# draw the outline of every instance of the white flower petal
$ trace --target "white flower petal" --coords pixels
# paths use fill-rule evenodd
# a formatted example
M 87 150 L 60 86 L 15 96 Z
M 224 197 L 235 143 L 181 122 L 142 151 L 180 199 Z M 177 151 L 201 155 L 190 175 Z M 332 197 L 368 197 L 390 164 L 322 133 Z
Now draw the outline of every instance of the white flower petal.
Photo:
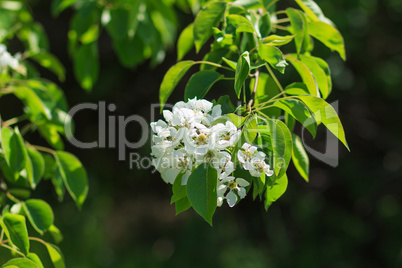
M 241 178 L 237 178 L 236 181 L 237 184 L 242 187 L 245 187 L 250 185 L 249 182 Z
M 217 196 L 223 196 L 226 191 L 227 187 L 226 185 L 222 184 L 218 186 L 217 191 Z
M 218 197 L 217 200 L 217 206 L 220 207 L 222 206 L 223 202 L 223 197 Z
M 246 196 L 246 192 L 245 188 L 240 187 L 237 189 L 239 197 L 242 199 Z
M 237 200 L 237 197 L 235 193 L 232 192 L 234 191 L 231 191 L 227 194 L 226 198 L 227 202 L 230 207 L 232 207 L 236 204 Z

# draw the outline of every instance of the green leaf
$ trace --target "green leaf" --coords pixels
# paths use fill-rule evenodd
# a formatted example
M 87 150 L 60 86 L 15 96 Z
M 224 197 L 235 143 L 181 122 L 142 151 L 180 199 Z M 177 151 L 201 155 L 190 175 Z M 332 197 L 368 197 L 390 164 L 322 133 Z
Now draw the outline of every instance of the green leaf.
M 130 4 L 122 5 L 119 6 L 110 10 L 110 21 L 106 24 L 106 28 L 114 40 L 120 40 L 128 38 L 132 38 L 135 34 L 137 28 L 138 22 L 138 16 L 140 11 L 141 1 L 131 1 Z
M 203 61 L 216 63 L 219 64 L 222 62 L 223 57 L 224 57 L 231 52 L 230 51 L 228 48 L 223 47 L 213 47 L 211 51 L 204 56 Z M 218 67 L 213 65 L 202 63 L 200 67 L 200 70 L 216 70 L 217 68 Z
M 52 173 L 51 180 L 54 187 L 56 193 L 58 197 L 59 202 L 61 202 L 63 200 L 65 192 L 64 179 L 61 169 L 57 166 L 53 171 Z
M 236 33 L 243 32 L 247 32 L 254 33 L 254 29 L 250 21 L 244 17 L 239 15 L 228 15 L 226 17 L 228 24 L 232 24 L 235 29 L 236 27 Z
M 227 95 L 223 95 L 225 96 L 222 96 L 218 99 L 217 104 L 221 105 L 222 114 L 227 114 L 232 113 L 235 109 L 235 108 L 231 101 L 229 96 Z
M 86 172 L 80 161 L 73 155 L 69 153 L 62 151 L 56 151 L 56 161 L 61 175 L 63 179 L 65 185 L 69 193 L 73 199 L 76 203 L 76 204 L 80 209 L 86 198 L 88 190 L 88 184 Z
M 270 119 L 266 121 L 267 125 L 262 125 L 258 126 L 258 132 L 262 134 L 266 134 L 270 136 L 273 154 L 273 169 L 277 177 L 281 177 L 285 174 L 291 158 L 292 150 L 292 138 L 291 133 L 286 124 L 279 120 L 274 119 Z
M 42 268 L 44 267 L 40 259 L 37 255 L 37 254 L 31 252 L 31 253 L 28 254 L 27 257 L 29 259 L 38 265 L 38 267 Z
M 143 42 L 140 37 L 137 35 L 132 38 L 131 37 L 127 37 L 123 39 L 113 39 L 113 45 L 118 57 L 122 65 L 128 68 L 133 67 L 141 63 L 145 60 L 145 52 L 146 48 Z
M 234 87 L 237 97 L 240 98 L 241 90 L 243 85 L 249 74 L 250 70 L 250 61 L 249 54 L 246 50 L 239 58 L 236 66 L 235 79 Z
M 89 44 L 85 44 L 79 47 L 74 56 L 74 67 L 75 75 L 81 86 L 86 90 L 92 89 L 93 85 L 97 81 L 99 72 L 99 61 L 98 54 L 97 41 Z
M 297 120 L 304 126 L 305 126 L 312 135 L 314 138 L 316 134 L 317 124 L 314 118 L 314 115 L 310 110 L 303 102 L 296 99 L 283 99 L 277 101 L 272 104 L 276 107 L 280 108 L 291 115 L 292 116 Z
M 4 154 L 5 159 L 13 174 L 15 181 L 20 176 L 19 173 L 25 168 L 27 161 L 27 154 L 25 146 L 21 135 L 17 127 L 14 132 L 10 127 L 3 127 L 1 130 L 1 136 L 2 146 Z
M 0 224 L 6 235 L 12 244 L 18 248 L 25 256 L 29 253 L 29 243 L 28 234 L 25 221 L 25 217 L 21 215 L 17 215 L 6 213 L 0 220 Z
M 320 20 L 321 21 L 331 24 L 333 22 L 330 22 L 328 18 L 325 17 L 320 7 L 312 0 L 295 0 L 297 3 L 303 10 L 306 13 L 309 20 L 316 21 Z
M 324 72 L 326 76 L 328 92 L 327 95 L 328 96 L 332 90 L 332 85 L 331 74 L 330 69 L 326 61 L 320 58 L 311 56 L 303 56 L 303 58 L 308 58 L 316 62 Z M 326 98 L 324 97 L 323 97 L 324 99 Z
M 271 22 L 270 17 L 268 13 L 266 13 L 262 16 L 261 16 L 258 22 L 259 27 L 259 31 L 261 38 L 267 37 L 270 34 L 271 30 Z
M 42 50 L 49 50 L 49 44 L 46 33 L 42 25 L 38 23 L 30 21 L 30 22 L 25 24 L 18 32 L 18 38 L 25 43 L 25 44 L 29 49 L 30 51 L 34 52 L 38 52 Z
M 194 45 L 194 41 L 193 32 L 194 24 L 192 23 L 187 26 L 181 33 L 178 39 L 177 46 L 177 61 L 178 61 L 182 60 L 187 53 L 192 49 Z
M 343 127 L 337 114 L 333 107 L 324 100 L 320 98 L 313 96 L 298 96 L 298 98 L 304 102 L 310 109 L 313 112 L 317 122 L 317 124 L 323 123 L 328 129 L 331 132 L 344 144 L 346 148 L 350 151 L 348 144 L 347 144 Z
M 244 122 L 246 118 L 232 113 L 228 113 L 230 114 L 226 114 L 216 119 L 212 124 L 212 126 L 218 124 L 218 123 L 222 123 L 224 124 L 228 121 L 232 122 L 237 128 L 241 128 L 240 127 Z
M 289 35 L 283 36 L 273 35 L 269 35 L 269 36 L 264 38 L 262 41 L 262 43 L 269 45 L 276 46 L 281 46 L 286 44 L 292 41 L 296 35 Z
M 42 156 L 34 147 L 30 146 L 26 146 L 27 151 L 28 155 L 28 160 L 30 161 L 32 169 L 32 175 L 29 179 L 30 184 L 32 188 L 34 190 L 40 181 L 44 173 L 45 166 L 44 161 Z
M 288 65 L 281 51 L 277 48 L 273 46 L 264 44 L 261 44 L 258 48 L 258 54 L 261 58 L 269 63 L 272 67 L 276 69 L 283 74 L 286 66 Z
M 307 182 L 309 181 L 309 158 L 303 146 L 303 144 L 299 136 L 295 134 L 292 133 L 293 144 L 292 159 L 294 165 L 297 170 L 304 180 Z
M 212 2 L 208 3 L 203 9 L 202 8 L 196 17 L 194 23 L 194 27 L 193 31 L 194 41 L 197 54 L 203 45 L 213 33 L 213 27 L 217 27 L 225 11 L 227 3 L 225 2 Z
M 49 205 L 45 201 L 38 199 L 30 199 L 22 203 L 26 215 L 27 215 L 28 219 L 36 231 L 42 235 L 46 231 L 48 230 L 53 223 L 54 219 L 53 211 Z
M 26 199 L 30 197 L 31 193 L 31 191 L 27 189 L 19 188 L 10 188 L 12 189 L 8 189 L 8 192 L 14 196 L 21 199 Z
M 100 6 L 98 6 L 96 2 L 90 1 L 84 1 L 77 10 L 74 14 L 73 18 L 71 20 L 71 29 L 70 31 L 74 32 L 79 39 L 95 24 L 98 24 L 100 19 L 101 14 L 100 10 Z M 69 32 L 69 38 L 71 38 L 71 34 Z
M 287 86 L 284 90 L 285 91 L 287 95 L 309 95 L 309 92 L 307 86 L 303 83 L 299 82 L 295 82 Z
M 63 236 L 59 229 L 54 225 L 51 225 L 48 230 L 48 231 L 51 235 L 53 238 L 55 242 L 55 243 L 59 243 L 63 240 Z
M 224 76 L 219 73 L 216 72 L 211 70 L 204 70 L 206 71 L 201 71 L 194 74 L 189 80 L 186 86 L 184 98 L 186 101 L 195 97 L 197 97 L 197 99 L 201 99 L 207 94 L 210 89 L 217 81 L 221 80 Z
M 55 268 L 65 268 L 64 258 L 59 248 L 54 245 L 50 244 L 51 243 L 46 243 L 46 247 L 48 251 L 50 257 Z
M 179 62 L 170 68 L 165 75 L 161 84 L 160 88 L 159 99 L 160 99 L 161 111 L 163 110 L 163 107 L 169 97 L 181 79 L 185 74 L 195 63 L 194 61 L 181 61 L 183 62 Z
M 175 202 L 176 215 L 180 214 L 180 213 L 185 211 L 189 209 L 191 206 L 191 204 L 186 195 L 186 197 L 183 198 Z
M 296 45 L 296 50 L 298 55 L 300 54 L 304 54 L 307 50 L 309 45 L 308 24 L 305 16 L 304 13 L 299 10 L 297 10 L 293 8 L 287 8 L 286 13 L 290 20 L 291 26 L 289 29 L 290 32 L 296 35 L 294 38 Z
M 70 6 L 76 3 L 79 0 L 55 0 L 53 1 L 52 2 L 52 14 L 53 16 L 57 16 L 64 10 Z
M 260 0 L 236 0 L 234 3 L 234 4 L 242 6 L 247 10 L 249 9 L 262 8 L 263 6 Z
M 45 119 L 55 121 L 51 123 L 56 123 L 57 119 L 61 119 L 57 123 L 62 127 L 61 130 L 64 130 L 65 117 L 68 116 L 66 112 L 67 108 L 67 103 L 64 96 L 63 91 L 59 88 L 55 84 L 32 79 L 28 80 L 25 80 L 24 84 L 12 84 L 13 93 L 20 99 L 21 99 L 27 108 L 26 113 L 30 116 L 30 120 L 34 123 L 39 122 Z M 60 118 L 60 113 L 64 111 L 64 117 Z
M 247 118 L 244 125 L 243 130 L 242 130 L 247 143 L 252 144 L 255 139 L 257 136 L 257 120 L 255 116 L 250 115 Z
M 323 69 L 313 60 L 302 56 L 301 58 L 301 62 L 306 65 L 306 67 L 310 70 L 314 77 L 316 81 L 318 87 L 321 93 L 323 98 L 326 99 L 329 93 L 327 79 L 327 77 Z
M 64 67 L 60 61 L 52 54 L 43 50 L 40 51 L 40 52 L 33 55 L 30 58 L 34 60 L 42 66 L 48 69 L 58 76 L 59 81 L 64 81 L 65 77 L 65 71 Z
M 309 68 L 302 62 L 297 59 L 291 55 L 286 55 L 285 58 L 290 62 L 291 62 L 301 77 L 303 81 L 306 85 L 308 89 L 310 94 L 316 96 L 320 96 L 319 89 L 315 78 L 313 74 Z
M 284 193 L 286 191 L 288 183 L 287 175 L 283 173 L 283 176 L 278 179 L 274 180 L 274 185 L 267 185 L 267 186 L 265 194 L 265 209 L 268 210 L 272 203 L 279 199 Z
M 196 212 L 200 215 L 212 226 L 212 218 L 217 206 L 217 194 L 216 190 L 217 184 L 217 171 L 210 165 L 205 164 L 201 164 L 196 168 L 188 178 L 187 187 L 187 195 L 190 202 Z
M 232 61 L 224 57 L 221 59 L 226 63 L 227 63 L 228 66 L 233 69 L 236 70 L 237 66 L 237 62 Z
M 186 186 L 187 185 L 182 185 L 182 181 L 183 173 L 179 173 L 174 182 L 172 187 L 173 195 L 171 199 L 171 204 L 172 204 L 185 197 L 187 197 Z
M 281 91 L 278 87 L 278 86 L 272 77 L 266 73 L 260 72 L 258 82 L 257 89 L 255 97 L 255 103 L 257 104 L 275 96 L 281 92 Z M 250 88 L 253 88 L 255 83 L 255 79 L 253 78 L 252 77 L 250 84 Z M 273 108 L 274 109 L 278 110 L 279 109 Z M 276 118 L 280 116 L 279 114 Z
M 27 268 L 40 268 L 40 266 L 33 261 L 29 259 L 25 258 L 16 258 L 14 259 L 13 259 L 4 264 L 2 267 L 7 268 L 5 267 L 10 267 Z
M 319 21 L 313 21 L 308 23 L 308 28 L 309 34 L 315 38 L 320 41 L 329 48 L 338 52 L 342 59 L 346 61 L 346 56 L 343 37 L 337 29 L 330 25 L 326 23 Z

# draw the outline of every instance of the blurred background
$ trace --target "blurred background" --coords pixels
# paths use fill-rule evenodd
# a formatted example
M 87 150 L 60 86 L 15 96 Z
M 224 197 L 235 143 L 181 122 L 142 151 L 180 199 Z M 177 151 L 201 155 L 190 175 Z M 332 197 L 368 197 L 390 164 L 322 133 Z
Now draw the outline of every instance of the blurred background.
M 339 101 L 339 115 L 344 126 L 351 153 L 339 144 L 340 161 L 337 167 L 331 167 L 310 156 L 310 182 L 306 184 L 291 164 L 288 172 L 289 186 L 285 194 L 265 212 L 262 202 L 255 201 L 249 196 L 233 209 L 223 205 L 214 215 L 214 228 L 210 226 L 192 210 L 176 216 L 174 206 L 170 204 L 171 190 L 152 169 L 130 169 L 129 161 L 118 161 L 118 149 L 80 149 L 66 143 L 66 149 L 77 155 L 87 169 L 90 186 L 89 195 L 82 211 L 78 211 L 67 195 L 64 203 L 58 203 L 50 183 L 42 183 L 35 194 L 46 198 L 54 209 L 56 224 L 64 234 L 64 241 L 60 244 L 68 267 L 295 267 L 402 267 L 402 38 L 402 0 L 317 0 L 324 13 L 335 23 L 345 39 L 347 61 L 343 62 L 339 56 L 317 45 L 315 54 L 327 60 L 331 67 L 334 87 L 328 101 Z M 125 68 L 119 63 L 107 34 L 101 35 L 99 43 L 100 61 L 100 78 L 91 92 L 83 91 L 74 78 L 71 61 L 67 52 L 67 34 L 73 10 L 68 9 L 55 18 L 50 13 L 51 1 L 31 1 L 33 17 L 44 26 L 49 38 L 51 50 L 67 68 L 66 82 L 60 84 L 68 99 L 70 107 L 83 102 L 97 102 L 115 103 L 117 110 L 107 115 L 140 115 L 150 122 L 152 112 L 149 104 L 158 102 L 159 86 L 167 69 L 177 61 L 174 46 L 169 50 L 163 63 L 152 69 L 147 61 L 133 69 Z M 76 137 L 83 141 L 96 141 L 98 134 L 98 113 L 87 110 L 75 117 Z M 136 141 L 142 136 L 139 125 L 128 124 L 126 134 L 129 140 Z M 179 23 L 183 28 L 193 20 L 192 15 L 177 10 Z M 168 99 L 172 104 L 183 99 L 183 85 Z M 128 151 L 148 158 L 150 151 L 149 143 L 141 149 Z M 308 143 L 313 147 L 325 143 L 325 135 L 318 135 L 317 139 Z M 54 81 L 54 76 L 43 70 L 43 75 Z M 293 1 L 279 1 L 285 5 Z M 13 105 L 12 101 L 1 105 Z M 226 93 L 217 91 L 216 96 Z M 211 100 L 215 95 L 207 95 Z

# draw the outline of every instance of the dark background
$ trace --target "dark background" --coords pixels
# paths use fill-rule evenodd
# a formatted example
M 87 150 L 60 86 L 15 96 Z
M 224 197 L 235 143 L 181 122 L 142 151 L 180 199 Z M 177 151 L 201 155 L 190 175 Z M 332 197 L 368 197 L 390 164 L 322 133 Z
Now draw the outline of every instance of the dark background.
M 68 196 L 62 204 L 57 202 L 50 183 L 42 183 L 35 194 L 45 198 L 54 207 L 56 224 L 64 234 L 64 241 L 60 244 L 68 267 L 320 267 L 402 267 L 402 180 L 402 121 L 402 37 L 400 31 L 402 27 L 402 2 L 398 0 L 340 0 L 336 1 L 316 0 L 328 18 L 334 21 L 345 39 L 347 58 L 345 64 L 338 55 L 318 46 L 316 55 L 327 60 L 331 66 L 334 87 L 328 102 L 339 101 L 339 115 L 343 123 L 351 153 L 339 143 L 340 160 L 338 167 L 331 167 L 310 156 L 311 162 L 310 182 L 306 184 L 291 165 L 288 172 L 289 186 L 285 194 L 266 213 L 261 202 L 255 201 L 249 196 L 234 208 L 223 207 L 218 209 L 214 217 L 214 228 L 210 226 L 192 210 L 175 216 L 174 206 L 170 204 L 171 188 L 162 181 L 158 173 L 152 173 L 152 169 L 130 169 L 129 161 L 118 161 L 118 149 L 80 149 L 66 143 L 66 149 L 77 155 L 87 169 L 90 186 L 89 195 L 82 211 L 78 211 Z M 158 90 L 164 74 L 176 59 L 175 48 L 170 49 L 163 64 L 151 70 L 147 63 L 133 70 L 122 68 L 114 53 L 109 37 L 104 32 L 100 39 L 101 74 L 99 80 L 90 94 L 79 87 L 73 76 L 71 59 L 67 55 L 67 35 L 72 9 L 55 18 L 50 15 L 50 1 L 38 1 L 31 6 L 36 20 L 42 23 L 49 37 L 52 51 L 67 67 L 67 81 L 61 84 L 71 107 L 79 103 L 104 101 L 116 104 L 117 110 L 108 114 L 128 116 L 134 114 L 142 115 L 149 123 L 152 119 L 150 105 L 158 103 Z M 83 111 L 75 118 L 77 138 L 84 141 L 96 140 L 98 133 L 97 112 Z M 140 126 L 135 123 L 128 125 L 126 134 L 129 140 L 136 141 L 142 135 Z M 138 150 L 128 150 L 127 154 L 133 152 L 148 158 L 150 150 L 149 144 Z M 183 86 L 168 100 L 172 103 L 183 99 Z M 179 13 L 182 27 L 191 21 L 191 15 Z M 320 135 L 315 142 L 318 149 L 325 141 L 324 135 Z M 56 77 L 44 71 L 43 75 L 54 81 Z M 212 98 L 226 92 L 216 90 L 215 95 L 207 95 Z

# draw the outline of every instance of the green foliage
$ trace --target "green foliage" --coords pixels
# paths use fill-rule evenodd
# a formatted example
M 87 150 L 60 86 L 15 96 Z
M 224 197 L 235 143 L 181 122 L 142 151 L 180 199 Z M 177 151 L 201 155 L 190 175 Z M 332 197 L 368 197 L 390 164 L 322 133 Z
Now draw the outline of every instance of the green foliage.
M 188 179 L 187 186 L 187 193 L 188 199 L 191 205 L 197 213 L 201 215 L 208 223 L 212 225 L 212 217 L 216 209 L 217 205 L 217 195 L 216 191 L 217 183 L 217 171 L 210 165 L 201 165 L 195 169 Z
M 43 267 L 41 255 L 31 251 L 31 246 L 32 241 L 40 242 L 46 247 L 55 267 L 64 267 L 64 260 L 60 251 L 57 247 L 41 239 L 30 235 L 32 227 L 42 237 L 47 231 L 53 236 L 56 243 L 62 242 L 62 234 L 54 224 L 54 212 L 48 203 L 40 199 L 29 199 L 31 191 L 35 190 L 40 183 L 48 183 L 44 179 L 62 183 L 54 185 L 56 193 L 61 197 L 65 186 L 77 205 L 81 207 L 86 197 L 88 184 L 85 171 L 81 163 L 75 156 L 63 151 L 63 145 L 62 136 L 67 128 L 72 128 L 71 119 L 67 112 L 68 108 L 63 91 L 54 83 L 40 78 L 36 66 L 44 67 L 55 74 L 60 81 L 65 80 L 65 69 L 59 60 L 49 52 L 49 46 L 47 38 L 42 26 L 34 21 L 24 1 L 1 2 L 0 9 L 1 17 L 0 32 L 8 34 L 0 35 L 0 41 L 2 48 L 1 57 L 9 53 L 9 60 L 4 58 L 1 66 L 0 97 L 7 95 L 12 95 L 22 103 L 21 115 L 13 118 L 7 118 L 1 117 L 1 138 L 0 161 L 1 170 L 0 181 L 0 207 L 2 211 L 0 215 L 0 225 L 1 229 L 0 246 L 10 250 L 15 258 L 6 263 L 1 267 Z M 19 55 L 11 56 L 5 45 L 8 41 L 18 39 L 25 45 L 25 50 Z M 37 131 L 52 148 L 34 145 L 27 141 L 27 133 Z M 89 61 L 81 67 L 80 74 L 86 79 L 88 87 L 93 84 L 94 76 L 93 66 Z M 56 13 L 70 5 L 74 1 L 60 1 Z M 90 54 L 84 45 L 81 53 Z M 31 229 L 27 227 L 27 221 L 31 225 Z M 87 36 L 85 40 L 91 39 Z
M 74 71 L 76 79 L 84 89 L 91 90 L 98 79 L 100 69 L 98 47 L 99 38 L 104 29 L 110 38 L 116 55 L 121 64 L 128 68 L 135 68 L 149 59 L 152 67 L 164 61 L 165 55 L 165 50 L 172 46 L 176 38 L 176 33 L 179 26 L 176 11 L 177 7 L 186 12 L 190 11 L 197 12 L 199 8 L 198 1 L 160 1 L 156 0 L 138 1 L 117 0 L 113 1 L 101 1 L 91 0 L 87 1 L 73 0 L 52 0 L 52 14 L 57 17 L 62 11 L 70 7 L 74 9 L 74 14 L 72 18 L 68 35 L 69 41 L 69 51 L 74 63 Z M 186 30 L 182 35 L 178 52 L 179 60 L 191 49 L 189 41 L 191 30 Z
M 309 171 L 309 160 L 303 144 L 297 134 L 293 133 L 296 120 L 315 137 L 318 125 L 322 123 L 348 148 L 343 127 L 334 109 L 325 100 L 331 92 L 332 86 L 329 66 L 324 60 L 314 54 L 313 38 L 317 39 L 330 49 L 338 52 L 341 57 L 345 60 L 345 51 L 342 37 L 331 21 L 325 17 L 319 6 L 313 0 L 295 0 L 300 9 L 290 7 L 284 10 L 276 10 L 275 1 L 241 0 L 237 1 L 209 1 L 200 11 L 195 18 L 194 23 L 185 28 L 179 37 L 177 54 L 179 62 L 167 71 L 160 88 L 160 102 L 163 106 L 184 75 L 194 64 L 200 64 L 200 69 L 193 74 L 187 83 L 184 93 L 185 102 L 189 98 L 204 98 L 218 80 L 233 80 L 233 96 L 241 101 L 241 105 L 224 113 L 229 113 L 216 120 L 215 124 L 231 121 L 241 132 L 241 140 L 232 152 L 232 162 L 237 160 L 236 152 L 244 141 L 257 145 L 266 155 L 266 160 L 274 170 L 273 176 L 250 177 L 236 169 L 237 174 L 250 182 L 254 199 L 258 196 L 265 199 L 264 203 L 266 209 L 286 191 L 288 181 L 286 171 L 291 159 L 304 180 L 308 181 Z M 211 225 L 216 206 L 214 188 L 216 178 L 209 177 L 208 167 L 201 165 L 191 172 L 187 185 L 174 183 L 172 202 L 176 202 L 176 212 L 180 213 L 191 206 Z M 213 36 L 213 40 L 203 60 L 198 62 L 190 60 L 181 61 L 194 45 L 198 54 Z M 282 84 L 288 68 L 293 68 L 302 79 L 288 85 Z M 235 110 L 237 114 L 230 114 Z

